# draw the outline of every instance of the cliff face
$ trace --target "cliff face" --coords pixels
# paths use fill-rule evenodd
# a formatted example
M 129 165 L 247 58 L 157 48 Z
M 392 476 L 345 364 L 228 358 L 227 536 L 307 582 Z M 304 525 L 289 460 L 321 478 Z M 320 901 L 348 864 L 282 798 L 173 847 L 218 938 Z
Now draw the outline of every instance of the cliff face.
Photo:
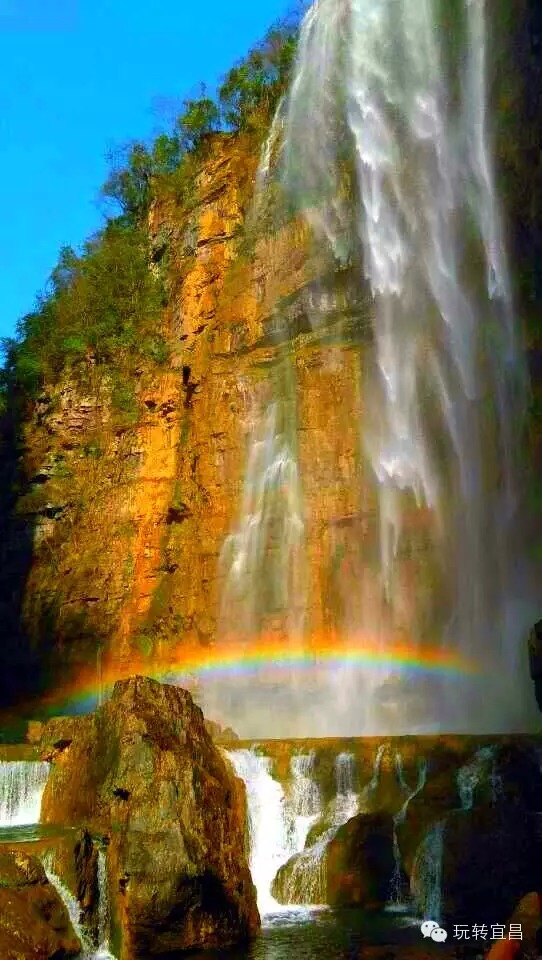
M 82 665 L 96 664 L 96 678 L 109 659 L 128 664 L 136 658 L 174 659 L 181 644 L 189 648 L 209 645 L 232 633 L 259 631 L 277 638 L 300 628 L 312 637 L 349 628 L 431 639 L 443 596 L 439 561 L 432 551 L 429 515 L 412 508 L 395 570 L 390 602 L 382 595 L 375 485 L 360 438 L 365 370 L 371 350 L 369 297 L 347 269 L 337 274 L 313 248 L 305 226 L 296 221 L 266 232 L 250 248 L 250 214 L 258 154 L 247 138 L 217 138 L 195 184 L 189 210 L 169 200 L 155 201 L 148 221 L 155 267 L 164 271 L 170 288 L 162 326 L 172 353 L 166 369 L 143 364 L 136 373 L 137 421 L 120 424 L 109 405 L 107 383 L 88 357 L 87 396 L 68 375 L 55 390 L 45 390 L 25 421 L 18 464 L 28 479 L 3 528 L 3 620 L 8 624 L 4 657 L 15 691 L 29 663 L 50 667 L 57 681 Z M 523 162 L 539 171 L 539 158 L 507 148 L 513 116 L 533 112 L 520 84 L 510 104 L 495 98 L 508 121 L 502 125 L 501 176 L 511 198 L 510 233 L 520 254 L 536 226 L 518 179 Z M 262 510 L 273 514 L 261 537 L 266 560 L 235 584 L 231 573 L 243 550 L 251 550 L 250 515 Z M 252 605 L 245 603 L 250 575 L 262 584 Z M 536 311 L 536 291 L 531 283 L 526 313 Z M 247 445 L 256 425 L 259 453 Z M 295 483 L 269 482 L 269 476 L 293 477 Z M 265 228 L 263 212 L 256 211 L 257 226 Z M 531 443 L 536 451 L 539 433 L 534 428 Z
M 374 486 L 363 458 L 358 426 L 363 351 L 369 349 L 369 304 L 347 271 L 336 277 L 311 249 L 305 226 L 294 222 L 258 242 L 250 256 L 243 254 L 240 233 L 253 187 L 257 158 L 242 140 L 217 141 L 200 177 L 191 213 L 181 215 L 172 202 L 155 203 L 149 225 L 156 258 L 168 258 L 169 304 L 164 321 L 173 354 L 166 371 L 138 370 L 137 396 L 139 416 L 136 426 L 117 426 L 98 373 L 89 397 L 81 396 L 69 381 L 40 398 L 24 431 L 26 469 L 31 483 L 15 508 L 19 526 L 34 540 L 22 601 L 22 617 L 37 647 L 52 647 L 55 670 L 95 661 L 98 674 L 101 659 L 128 662 L 137 657 L 173 657 L 180 643 L 191 647 L 216 641 L 221 598 L 227 597 L 228 614 L 220 624 L 222 635 L 242 628 L 278 635 L 303 622 L 313 636 L 364 619 L 370 624 L 410 627 L 414 616 L 412 583 L 417 579 L 418 595 L 435 580 L 435 571 L 424 560 L 424 529 L 416 515 L 418 548 L 400 565 L 403 589 L 395 592 L 396 609 L 385 609 L 375 577 L 378 555 Z M 248 439 L 256 423 L 268 460 L 247 481 L 262 485 L 261 498 L 283 496 L 262 480 L 265 470 L 279 469 L 285 451 L 275 445 L 282 423 L 304 484 L 304 529 L 295 556 L 285 555 L 274 531 L 267 528 L 263 545 L 271 560 L 256 573 L 278 579 L 283 565 L 292 567 L 297 581 L 277 589 L 247 612 L 242 592 L 233 591 L 220 553 L 229 534 L 241 542 L 247 533 L 240 510 L 249 463 Z M 287 526 L 295 517 L 296 506 L 286 502 L 276 508 Z M 325 319 L 313 328 L 316 312 Z

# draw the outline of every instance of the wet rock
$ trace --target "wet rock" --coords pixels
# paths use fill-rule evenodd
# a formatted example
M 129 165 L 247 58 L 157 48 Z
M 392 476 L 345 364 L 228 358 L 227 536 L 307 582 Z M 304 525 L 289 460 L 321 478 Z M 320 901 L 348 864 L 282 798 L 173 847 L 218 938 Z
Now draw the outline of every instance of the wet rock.
M 111 699 L 92 716 L 81 718 L 69 749 L 56 757 L 42 803 L 42 818 L 45 822 L 82 826 L 107 838 L 108 884 L 112 916 L 114 945 L 121 959 L 159 954 L 166 955 L 189 949 L 223 947 L 249 938 L 259 926 L 255 895 L 246 857 L 245 838 L 245 796 L 243 784 L 234 775 L 206 730 L 203 715 L 186 691 L 138 676 L 116 684 Z
M 381 908 L 388 899 L 391 879 L 394 867 L 393 842 L 393 819 L 388 813 L 358 814 L 339 828 L 330 828 L 322 833 L 316 841 L 302 852 L 290 858 L 279 870 L 272 884 L 272 894 L 281 903 L 295 903 L 326 904 L 337 907 L 352 906 L 361 906 L 365 909 Z
M 327 847 L 327 904 L 337 907 L 356 905 L 366 909 L 383 907 L 388 900 L 391 880 L 394 868 L 393 839 L 393 819 L 387 813 L 358 815 L 339 828 Z
M 503 805 L 452 811 L 442 822 L 442 827 L 439 842 L 434 831 L 435 843 L 428 846 L 427 840 L 418 851 L 412 868 L 411 888 L 420 907 L 428 913 L 439 902 L 443 924 L 494 924 L 505 923 L 522 897 L 533 890 L 541 889 L 542 877 L 538 845 L 535 841 L 533 817 L 525 808 Z
M 21 852 L 4 848 L 0 852 L 0 955 L 3 960 L 66 960 L 79 954 L 81 945 L 72 928 L 68 913 L 57 892 L 48 880 L 42 865 L 36 858 Z

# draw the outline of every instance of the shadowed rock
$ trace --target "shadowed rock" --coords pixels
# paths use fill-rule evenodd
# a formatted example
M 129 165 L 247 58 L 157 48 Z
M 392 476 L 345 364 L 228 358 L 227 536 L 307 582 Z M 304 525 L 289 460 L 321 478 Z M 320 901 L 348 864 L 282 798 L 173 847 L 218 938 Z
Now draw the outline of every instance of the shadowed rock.
M 393 821 L 391 815 L 384 813 L 358 814 L 339 827 L 327 829 L 313 844 L 291 858 L 279 869 L 272 886 L 272 894 L 280 903 L 297 903 L 326 904 L 337 907 L 352 906 L 363 906 L 365 910 L 382 907 L 386 902 L 394 866 L 393 841 Z
M 66 960 L 79 954 L 81 945 L 73 930 L 67 911 L 57 892 L 48 880 L 42 865 L 37 859 L 24 853 L 4 848 L 0 852 L 0 956 L 5 960 Z

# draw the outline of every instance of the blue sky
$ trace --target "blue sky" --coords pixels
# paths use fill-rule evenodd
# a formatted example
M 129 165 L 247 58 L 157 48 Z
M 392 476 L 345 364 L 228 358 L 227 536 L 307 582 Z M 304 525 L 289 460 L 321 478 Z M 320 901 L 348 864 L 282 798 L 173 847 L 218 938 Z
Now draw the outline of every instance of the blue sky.
M 18 317 L 32 309 L 37 293 L 44 288 L 61 246 L 68 244 L 76 247 L 103 222 L 97 194 L 108 173 L 107 152 L 131 139 L 144 139 L 164 127 L 181 98 L 198 93 L 200 81 L 212 86 L 291 5 L 285 0 L 204 0 L 158 0 L 0 0 L 0 263 L 0 337 L 12 335 Z

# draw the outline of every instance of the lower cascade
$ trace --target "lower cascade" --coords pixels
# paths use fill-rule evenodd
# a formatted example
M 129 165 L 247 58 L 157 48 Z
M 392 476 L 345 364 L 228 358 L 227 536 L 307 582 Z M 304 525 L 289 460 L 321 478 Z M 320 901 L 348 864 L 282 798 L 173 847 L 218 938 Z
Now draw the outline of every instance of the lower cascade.
M 444 835 L 445 825 L 444 821 L 439 821 L 432 828 L 426 836 L 417 853 L 413 871 L 413 891 L 420 914 L 426 919 L 440 922 L 442 910 L 442 864 L 444 848 Z
M 237 774 L 245 782 L 248 805 L 250 854 L 249 861 L 252 878 L 257 890 L 258 908 L 263 915 L 281 907 L 271 894 L 271 883 L 278 869 L 295 851 L 295 837 L 294 818 L 288 807 L 286 795 L 281 785 L 271 775 L 272 760 L 247 749 L 226 752 Z
M 495 746 L 489 746 L 479 749 L 470 763 L 464 766 L 458 771 L 457 780 L 458 790 L 460 797 L 462 809 L 467 810 L 472 810 L 475 791 L 483 785 L 485 781 L 488 785 L 492 801 L 495 801 L 498 785 L 497 779 L 494 773 L 495 757 Z
M 343 752 L 336 757 L 334 766 L 336 794 L 324 814 L 322 820 L 325 827 L 314 842 L 305 847 L 296 859 L 286 879 L 281 886 L 283 901 L 291 903 L 326 904 L 327 868 L 326 854 L 328 845 L 342 825 L 355 816 L 359 808 L 360 798 L 354 789 L 354 758 L 352 754 Z
M 393 818 L 393 844 L 395 864 L 391 887 L 391 901 L 396 906 L 401 906 L 403 902 L 403 872 L 401 862 L 401 854 L 397 832 L 398 825 L 404 822 L 410 802 L 423 790 L 427 777 L 427 762 L 422 758 L 418 764 L 418 779 L 415 787 L 411 790 L 404 779 L 403 764 L 401 754 L 396 755 L 396 769 L 399 782 L 403 790 L 408 791 L 405 801 Z
M 50 769 L 49 763 L 45 762 L 13 761 L 1 761 L 0 766 L 0 827 L 11 827 L 36 824 L 40 821 L 41 802 Z
M 82 951 L 78 960 L 116 960 L 110 949 L 110 917 L 109 896 L 107 884 L 107 865 L 104 851 L 100 849 L 98 855 L 97 881 L 98 885 L 98 902 L 97 949 L 95 937 L 82 921 L 81 905 L 77 899 L 68 889 L 54 869 L 54 856 L 50 851 L 43 856 L 42 861 L 48 880 L 58 893 L 68 912 L 72 926 L 82 945 Z
M 377 751 L 371 782 L 360 795 L 355 789 L 354 756 L 346 752 L 338 753 L 334 763 L 335 796 L 323 809 L 318 785 L 314 779 L 315 753 L 294 755 L 290 760 L 290 786 L 285 790 L 272 774 L 272 759 L 247 749 L 227 752 L 236 771 L 246 784 L 249 821 L 251 873 L 258 892 L 258 906 L 263 914 L 280 910 L 281 905 L 326 904 L 326 853 L 329 842 L 336 836 L 338 829 L 358 813 L 362 796 L 369 797 L 378 784 L 380 767 L 384 747 Z M 272 894 L 280 869 L 288 864 L 287 874 L 280 881 L 280 901 Z

